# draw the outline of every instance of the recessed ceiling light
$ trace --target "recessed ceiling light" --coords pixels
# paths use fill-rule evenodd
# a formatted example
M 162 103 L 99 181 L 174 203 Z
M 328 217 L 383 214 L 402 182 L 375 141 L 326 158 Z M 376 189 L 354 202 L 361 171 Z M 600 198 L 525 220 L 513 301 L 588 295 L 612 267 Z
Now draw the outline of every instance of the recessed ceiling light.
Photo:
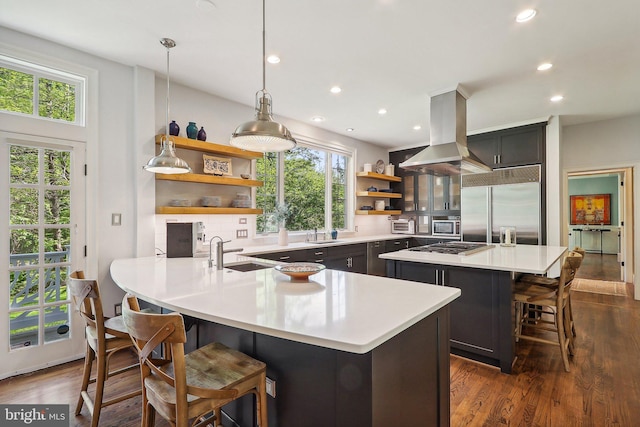
M 517 15 L 516 20 L 516 22 L 521 23 L 526 22 L 534 18 L 537 13 L 538 12 L 534 9 L 525 9 Z
M 347 128 L 346 131 L 349 132 L 353 132 L 354 130 L 354 128 Z
M 554 96 L 553 96 L 549 99 L 553 102 L 558 102 L 563 100 L 563 96 L 561 95 L 556 95 Z
M 384 108 L 382 108 L 378 110 L 378 113 L 379 115 L 383 115 L 387 114 L 387 110 Z
M 330 90 L 331 93 L 336 94 L 340 93 L 343 90 L 338 86 L 332 86 Z
M 325 118 L 321 116 L 315 116 L 311 118 L 312 121 L 317 122 L 321 122 L 325 121 Z
M 413 125 L 413 130 L 419 130 L 421 129 L 421 125 L 415 125 L 414 127 Z
M 280 62 L 280 58 L 276 55 L 271 55 L 267 57 L 267 61 L 272 64 L 276 64 Z
M 537 68 L 538 71 L 545 71 L 551 69 L 553 66 L 553 64 L 549 63 L 541 63 Z

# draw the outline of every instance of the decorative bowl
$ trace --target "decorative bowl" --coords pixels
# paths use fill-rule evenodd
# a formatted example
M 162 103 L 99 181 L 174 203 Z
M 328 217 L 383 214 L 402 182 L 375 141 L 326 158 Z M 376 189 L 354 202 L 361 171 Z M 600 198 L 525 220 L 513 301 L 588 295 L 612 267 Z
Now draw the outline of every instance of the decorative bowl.
M 250 177 L 250 175 L 248 174 L 242 174 L 240 175 L 242 179 L 249 179 Z
M 316 263 L 296 262 L 298 263 L 293 263 L 278 265 L 273 268 L 278 271 L 290 277 L 295 280 L 306 280 L 311 275 L 318 273 L 326 268 L 324 265 Z

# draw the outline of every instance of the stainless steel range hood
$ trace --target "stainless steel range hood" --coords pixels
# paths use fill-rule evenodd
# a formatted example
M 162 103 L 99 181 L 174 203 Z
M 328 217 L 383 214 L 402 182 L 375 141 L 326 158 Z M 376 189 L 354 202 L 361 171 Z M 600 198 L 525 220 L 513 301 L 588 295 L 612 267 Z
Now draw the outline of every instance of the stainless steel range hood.
M 399 165 L 400 168 L 436 175 L 448 176 L 454 175 L 491 172 L 491 168 L 487 166 L 467 148 L 466 125 L 466 98 L 457 90 L 436 95 L 431 97 L 430 106 L 430 145 L 420 152 Z

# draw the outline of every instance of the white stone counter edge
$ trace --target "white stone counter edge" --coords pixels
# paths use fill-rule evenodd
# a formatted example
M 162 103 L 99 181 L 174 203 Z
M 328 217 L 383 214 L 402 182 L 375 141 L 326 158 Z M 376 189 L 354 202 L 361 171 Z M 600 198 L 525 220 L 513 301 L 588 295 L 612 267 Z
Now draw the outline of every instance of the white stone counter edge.
M 408 261 L 412 262 L 465 267 L 483 269 L 538 274 L 545 274 L 551 266 L 558 262 L 567 249 L 566 247 L 554 246 L 520 245 L 513 247 L 504 247 L 495 244 L 493 248 L 465 256 L 403 250 L 380 255 L 380 258 L 392 260 Z
M 165 263 L 155 265 L 161 269 L 177 262 L 198 264 L 197 271 L 190 279 L 180 284 L 181 288 L 180 296 L 161 298 L 154 296 L 152 289 L 176 286 L 176 284 L 160 283 L 151 283 L 154 276 L 148 266 L 135 262 L 146 258 L 114 260 L 109 268 L 114 282 L 125 291 L 149 302 L 197 318 L 253 332 L 313 345 L 360 354 L 368 352 L 450 303 L 461 294 L 459 289 L 365 275 L 331 270 L 326 270 L 318 274 L 330 289 L 334 274 L 344 275 L 346 286 L 353 286 L 351 297 L 364 306 L 377 307 L 375 317 L 371 312 L 368 317 L 348 316 L 347 323 L 327 325 L 322 331 L 312 327 L 292 329 L 270 325 L 239 312 L 231 315 L 218 313 L 214 310 L 197 309 L 196 305 L 204 299 L 201 294 L 202 283 L 195 283 L 206 271 L 206 261 L 192 258 L 170 259 L 148 257 L 151 263 Z M 402 292 L 398 292 L 393 301 L 388 294 L 381 298 L 366 290 L 383 286 L 403 286 Z M 248 287 L 255 286 L 255 272 L 234 272 L 235 284 L 244 283 L 242 279 L 244 275 Z M 142 276 L 147 279 L 144 284 L 130 282 Z M 386 316 L 382 326 L 376 316 Z M 209 273 L 208 280 L 215 280 L 216 273 Z M 277 318 L 283 313 L 272 313 L 270 318 Z M 424 304 L 415 305 L 417 300 L 424 300 Z M 402 307 L 415 304 L 406 310 Z M 364 327 L 367 331 L 359 331 Z M 329 293 L 332 289 L 323 291 Z

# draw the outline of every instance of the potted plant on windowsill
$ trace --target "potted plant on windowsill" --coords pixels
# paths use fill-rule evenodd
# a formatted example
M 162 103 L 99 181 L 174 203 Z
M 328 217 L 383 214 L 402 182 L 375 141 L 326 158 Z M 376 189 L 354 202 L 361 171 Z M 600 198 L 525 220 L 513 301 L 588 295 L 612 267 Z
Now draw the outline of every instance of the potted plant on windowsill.
M 289 207 L 286 203 L 279 203 L 273 212 L 273 218 L 278 226 L 279 228 L 278 240 L 278 244 L 282 246 L 288 246 L 288 233 L 286 227 L 286 222 L 291 214 Z

